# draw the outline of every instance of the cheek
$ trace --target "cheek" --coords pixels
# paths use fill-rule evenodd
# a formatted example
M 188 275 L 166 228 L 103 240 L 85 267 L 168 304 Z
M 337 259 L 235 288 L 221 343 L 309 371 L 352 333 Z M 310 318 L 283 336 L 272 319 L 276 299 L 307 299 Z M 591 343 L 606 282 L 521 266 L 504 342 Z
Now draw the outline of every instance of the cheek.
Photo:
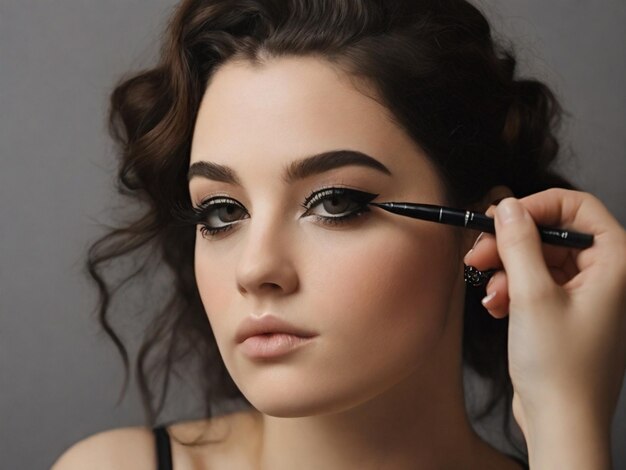
M 214 330 L 220 331 L 219 318 L 228 318 L 218 314 L 221 312 L 230 312 L 230 308 L 236 293 L 233 286 L 233 276 L 229 274 L 229 269 L 234 269 L 231 263 L 225 262 L 215 255 L 211 256 L 207 249 L 208 241 L 199 236 L 196 243 L 194 268 L 195 270 L 195 276 L 201 299 L 211 325 Z M 219 339 L 218 335 L 215 339 Z
M 346 370 L 357 361 L 366 361 L 371 366 L 389 367 L 391 363 L 403 368 L 408 361 L 414 364 L 437 340 L 443 331 L 450 305 L 450 294 L 458 269 L 453 249 L 454 241 L 445 228 L 433 226 L 414 230 L 400 230 L 396 227 L 388 230 L 379 230 L 365 236 L 356 244 L 341 246 L 328 244 L 326 252 L 317 254 L 316 265 L 329 267 L 317 281 L 319 291 L 314 295 L 316 311 L 309 312 L 325 327 L 331 345 L 342 350 L 335 356 L 346 361 Z

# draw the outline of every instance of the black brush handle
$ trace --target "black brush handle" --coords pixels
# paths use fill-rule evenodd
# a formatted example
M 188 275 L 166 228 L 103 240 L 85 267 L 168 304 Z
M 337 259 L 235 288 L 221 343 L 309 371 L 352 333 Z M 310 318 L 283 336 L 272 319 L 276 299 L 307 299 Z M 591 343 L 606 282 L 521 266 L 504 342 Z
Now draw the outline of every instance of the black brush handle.
M 393 213 L 413 218 L 473 229 L 495 234 L 494 219 L 483 214 L 436 205 L 395 202 L 376 203 L 370 202 L 369 204 L 379 207 Z M 586 248 L 593 245 L 593 235 L 551 227 L 541 226 L 537 226 L 542 241 L 549 244 L 578 248 Z

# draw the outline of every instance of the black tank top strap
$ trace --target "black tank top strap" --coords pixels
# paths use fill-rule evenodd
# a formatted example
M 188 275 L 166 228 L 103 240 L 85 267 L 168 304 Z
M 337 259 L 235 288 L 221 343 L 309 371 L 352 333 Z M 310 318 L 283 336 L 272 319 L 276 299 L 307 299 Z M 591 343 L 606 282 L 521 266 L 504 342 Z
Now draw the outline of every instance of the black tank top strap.
M 157 464 L 157 470 L 173 470 L 173 466 L 171 454 L 171 447 L 170 438 L 165 425 L 164 425 L 153 428 L 156 442 Z

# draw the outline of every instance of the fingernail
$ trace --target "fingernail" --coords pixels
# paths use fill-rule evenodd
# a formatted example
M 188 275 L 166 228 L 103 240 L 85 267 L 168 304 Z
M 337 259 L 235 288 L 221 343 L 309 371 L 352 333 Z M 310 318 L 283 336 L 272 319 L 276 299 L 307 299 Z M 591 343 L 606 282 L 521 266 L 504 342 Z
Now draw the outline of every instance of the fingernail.
M 471 249 L 466 253 L 464 257 L 464 261 L 467 265 L 467 260 L 470 255 L 474 249 L 477 245 L 481 238 L 484 232 L 481 232 L 476 239 Z
M 487 290 L 491 285 L 492 284 L 493 284 L 495 276 L 495 274 L 490 277 L 488 282 L 485 288 Z
M 484 307 L 485 306 L 494 298 L 497 292 L 498 291 L 495 291 L 490 294 L 484 297 L 481 301 Z
M 481 239 L 484 233 L 485 232 L 481 232 L 476 239 L 470 251 L 474 249 L 477 245 L 478 243 Z
M 500 202 L 496 208 L 496 211 L 499 221 L 506 224 L 517 220 L 522 218 L 524 214 L 521 207 L 519 203 L 512 198 L 505 198 Z

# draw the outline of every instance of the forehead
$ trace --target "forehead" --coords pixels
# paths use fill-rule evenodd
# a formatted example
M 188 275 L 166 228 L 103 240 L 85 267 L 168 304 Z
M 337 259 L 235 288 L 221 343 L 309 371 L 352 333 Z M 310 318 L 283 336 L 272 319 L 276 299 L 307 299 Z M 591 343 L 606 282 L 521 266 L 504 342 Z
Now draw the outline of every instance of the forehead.
M 322 59 L 311 57 L 274 58 L 260 67 L 246 62 L 228 62 L 215 72 L 202 98 L 193 134 L 190 164 L 205 160 L 227 165 L 244 173 L 254 164 L 261 161 L 266 168 L 282 169 L 287 162 L 325 151 L 350 148 L 376 157 L 395 174 L 424 174 L 423 166 L 429 166 L 423 153 L 407 134 L 392 121 L 389 110 L 373 98 L 375 92 L 360 82 L 358 90 L 346 74 Z M 260 166 L 256 166 L 254 171 L 261 170 Z
M 227 63 L 216 72 L 201 101 L 193 135 L 191 156 L 193 161 L 199 158 L 201 153 L 216 156 L 229 157 L 231 152 L 253 154 L 267 153 L 272 154 L 287 152 L 290 156 L 310 154 L 320 150 L 318 139 L 323 139 L 322 145 L 335 143 L 344 145 L 348 142 L 374 140 L 369 138 L 374 132 L 378 137 L 389 136 L 394 125 L 388 118 L 386 108 L 356 90 L 346 76 L 322 60 L 313 58 L 292 57 L 275 59 L 260 67 L 254 67 L 246 62 Z

